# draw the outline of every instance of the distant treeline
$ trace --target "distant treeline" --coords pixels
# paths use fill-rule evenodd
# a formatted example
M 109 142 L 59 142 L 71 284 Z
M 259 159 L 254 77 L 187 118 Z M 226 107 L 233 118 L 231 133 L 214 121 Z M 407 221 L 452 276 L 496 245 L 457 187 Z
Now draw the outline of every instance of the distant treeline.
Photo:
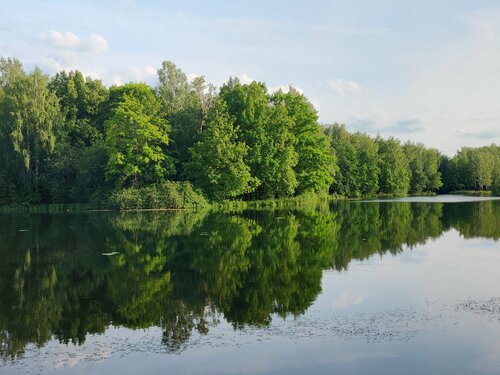
M 399 195 L 458 190 L 491 190 L 500 195 L 500 148 L 494 145 L 477 149 L 463 148 L 452 160 L 420 144 L 407 143 L 403 145 L 396 139 L 373 138 L 361 133 L 349 134 L 342 125 L 319 125 L 316 110 L 302 93 L 292 87 L 287 91 L 269 92 L 264 83 L 241 84 L 238 79 L 231 78 L 219 90 L 199 76 L 191 81 L 171 62 L 164 62 L 159 70 L 155 88 L 143 83 L 132 83 L 108 88 L 100 81 L 82 75 L 79 71 L 61 72 L 50 78 L 37 69 L 27 74 L 19 60 L 1 58 L 0 63 L 0 204 L 83 203 L 120 208 L 135 207 L 189 207 L 229 199 L 255 200 L 288 197 L 304 194 L 335 194 L 353 197 L 376 194 Z

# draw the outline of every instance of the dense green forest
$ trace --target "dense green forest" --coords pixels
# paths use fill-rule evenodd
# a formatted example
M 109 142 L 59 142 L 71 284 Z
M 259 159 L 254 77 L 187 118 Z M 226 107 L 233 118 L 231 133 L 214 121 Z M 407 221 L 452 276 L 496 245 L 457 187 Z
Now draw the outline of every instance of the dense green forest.
M 82 344 L 89 334 L 103 333 L 110 325 L 137 328 L 160 326 L 163 331 L 162 342 L 169 351 L 177 352 L 185 348 L 193 333 L 205 334 L 224 317 L 236 330 L 248 326 L 268 326 L 274 318 L 302 315 L 321 292 L 322 271 L 326 269 L 345 270 L 353 260 L 364 260 L 376 254 L 396 254 L 438 237 L 453 228 L 466 238 L 480 237 L 500 240 L 500 200 L 458 204 L 442 204 L 331 201 L 306 205 L 294 210 L 236 210 L 229 212 L 206 210 L 175 212 L 81 212 L 57 214 L 16 213 L 0 216 L 0 293 L 2 297 L 0 308 L 0 360 L 18 357 L 30 343 L 42 346 L 51 339 Z M 102 251 L 120 252 L 111 257 L 101 256 Z
M 212 202 L 235 199 L 252 200 L 289 197 L 305 194 L 333 194 L 352 197 L 380 194 L 402 195 L 465 190 L 490 190 L 500 195 L 500 147 L 463 148 L 452 158 L 418 144 L 348 132 L 343 125 L 319 125 L 317 112 L 305 96 L 295 89 L 270 93 L 264 83 L 244 84 L 232 77 L 218 90 L 201 76 L 189 81 L 184 73 L 171 62 L 165 61 L 158 71 L 156 87 L 137 82 L 107 88 L 101 81 L 83 76 L 80 71 L 61 72 L 50 78 L 37 69 L 27 73 L 18 59 L 0 58 L 0 204 L 83 203 L 109 208 L 196 207 Z

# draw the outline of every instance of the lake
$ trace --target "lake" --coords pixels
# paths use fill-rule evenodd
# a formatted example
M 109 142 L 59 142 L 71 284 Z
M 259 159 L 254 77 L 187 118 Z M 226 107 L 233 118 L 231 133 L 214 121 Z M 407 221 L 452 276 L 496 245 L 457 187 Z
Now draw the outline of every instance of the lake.
M 0 374 L 333 374 L 500 374 L 500 200 L 453 196 L 396 200 L 350 201 L 304 204 L 301 208 L 186 212 L 102 212 L 0 213 Z

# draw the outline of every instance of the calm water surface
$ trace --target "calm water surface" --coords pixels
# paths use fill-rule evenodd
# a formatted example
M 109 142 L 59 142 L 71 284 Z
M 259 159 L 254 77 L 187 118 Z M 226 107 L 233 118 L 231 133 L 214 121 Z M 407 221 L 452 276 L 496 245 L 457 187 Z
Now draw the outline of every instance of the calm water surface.
M 0 374 L 302 374 L 500 374 L 500 201 L 467 197 L 439 198 L 393 201 L 345 202 L 307 205 L 299 209 L 249 210 L 226 212 L 160 212 L 25 214 L 0 213 Z

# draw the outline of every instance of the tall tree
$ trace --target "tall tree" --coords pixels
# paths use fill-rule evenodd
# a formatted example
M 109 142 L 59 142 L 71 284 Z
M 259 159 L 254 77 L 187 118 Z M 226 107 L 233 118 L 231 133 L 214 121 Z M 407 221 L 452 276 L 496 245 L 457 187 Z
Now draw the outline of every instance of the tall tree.
M 103 130 L 103 125 L 102 116 L 103 107 L 108 98 L 108 90 L 100 80 L 94 80 L 89 77 L 84 77 L 80 71 L 76 70 L 68 73 L 64 71 L 56 74 L 54 78 L 49 82 L 49 89 L 56 94 L 59 99 L 61 110 L 65 118 L 66 127 L 70 144 L 77 147 L 87 146 L 102 138 Z
M 123 87 L 116 89 L 124 92 L 122 99 L 113 111 L 110 119 L 106 121 L 106 143 L 109 151 L 109 158 L 107 166 L 107 174 L 108 178 L 116 181 L 120 186 L 133 185 L 138 185 L 163 181 L 174 172 L 173 163 L 170 157 L 165 154 L 165 149 L 169 142 L 169 123 L 159 116 L 160 105 L 151 88 L 144 84 L 128 84 Z
M 193 159 L 186 166 L 186 170 L 196 186 L 200 187 L 211 199 L 218 200 L 237 197 L 252 190 L 250 168 L 245 164 L 244 160 L 249 148 L 242 142 L 238 140 L 237 127 L 234 126 L 234 121 L 227 111 L 227 106 L 225 102 L 218 99 L 209 114 L 206 129 L 203 133 L 202 140 L 198 141 L 190 150 Z
M 291 130 L 293 123 L 287 113 L 283 103 L 271 103 L 265 84 L 254 82 L 243 85 L 236 79 L 231 79 L 221 88 L 220 96 L 227 104 L 229 113 L 235 117 L 239 130 L 239 137 L 249 148 L 246 163 L 250 168 L 251 174 L 255 179 L 257 188 L 252 197 L 257 199 L 287 196 L 293 194 L 297 186 L 297 182 L 294 169 L 297 164 L 297 154 L 294 148 L 296 139 Z
M 426 190 L 428 183 L 427 175 L 424 170 L 424 161 L 425 149 L 423 145 L 419 144 L 415 144 L 407 142 L 403 147 L 406 159 L 407 159 L 409 168 L 410 176 L 410 186 L 409 193 L 420 193 Z
M 352 197 L 357 197 L 361 195 L 360 178 L 359 174 L 360 168 L 356 146 L 351 141 L 351 134 L 348 133 L 344 125 L 334 124 L 329 126 L 326 131 L 330 138 L 331 144 L 336 156 L 339 170 L 331 187 L 332 192 L 345 196 Z
M 259 188 L 261 197 L 266 198 L 274 198 L 287 197 L 293 195 L 298 185 L 296 174 L 294 170 L 298 161 L 298 155 L 294 147 L 296 143 L 296 139 L 291 130 L 293 123 L 288 115 L 284 104 L 279 103 L 270 108 L 269 116 L 266 122 L 266 136 L 262 145 L 262 158 L 259 173 L 262 184 Z
M 24 200 L 31 202 L 38 202 L 41 198 L 42 188 L 39 184 L 39 179 L 45 167 L 46 158 L 54 151 L 56 127 L 60 124 L 61 119 L 57 97 L 47 89 L 48 78 L 37 68 L 29 74 L 25 74 L 19 61 L 10 59 L 0 59 L 0 81 L 1 85 L 0 104 L 0 138 L 2 158 L 2 165 L 0 170 L 4 170 L 13 179 L 17 195 L 24 195 Z
M 298 155 L 298 162 L 294 169 L 297 179 L 297 186 L 296 193 L 302 193 L 310 192 L 319 193 L 327 193 L 330 186 L 334 180 L 334 176 L 338 169 L 334 155 L 321 127 L 318 123 L 318 116 L 316 110 L 303 94 L 290 86 L 288 93 L 283 93 L 281 90 L 274 94 L 271 100 L 275 103 L 283 103 L 292 122 L 291 131 L 297 141 L 295 145 L 295 150 Z
M 242 85 L 237 78 L 231 79 L 223 85 L 220 91 L 220 96 L 227 104 L 229 113 L 234 117 L 239 130 L 240 139 L 250 148 L 246 158 L 246 162 L 249 166 L 253 177 L 255 177 L 257 187 L 262 184 L 262 172 L 260 167 L 263 161 L 264 156 L 263 145 L 266 140 L 266 123 L 268 119 L 269 107 L 269 100 L 266 87 L 262 84 L 254 82 L 248 85 Z
M 408 193 L 410 185 L 410 177 L 408 164 L 402 147 L 399 141 L 392 137 L 386 140 L 379 138 L 376 139 L 379 146 L 380 185 L 380 193 L 395 194 L 399 195 Z
M 350 139 L 357 151 L 358 173 L 357 171 L 359 189 L 362 195 L 371 195 L 376 194 L 379 189 L 379 180 L 380 168 L 378 164 L 378 145 L 374 139 L 365 134 L 358 132 L 351 135 Z
M 168 148 L 168 153 L 174 160 L 178 176 L 178 178 L 183 178 L 185 174 L 183 169 L 185 164 L 190 160 L 190 155 L 189 148 L 193 146 L 201 138 L 207 114 L 215 97 L 215 89 L 213 85 L 206 83 L 204 77 L 197 76 L 190 82 L 185 74 L 170 61 L 164 61 L 161 68 L 158 71 L 158 78 L 159 84 L 155 89 L 161 104 L 162 114 L 171 125 L 170 144 Z
M 442 176 L 439 167 L 441 162 L 442 156 L 438 150 L 432 148 L 430 149 L 425 149 L 424 156 L 424 172 L 426 176 L 426 186 L 425 190 L 428 192 L 434 192 L 439 190 L 443 185 Z

